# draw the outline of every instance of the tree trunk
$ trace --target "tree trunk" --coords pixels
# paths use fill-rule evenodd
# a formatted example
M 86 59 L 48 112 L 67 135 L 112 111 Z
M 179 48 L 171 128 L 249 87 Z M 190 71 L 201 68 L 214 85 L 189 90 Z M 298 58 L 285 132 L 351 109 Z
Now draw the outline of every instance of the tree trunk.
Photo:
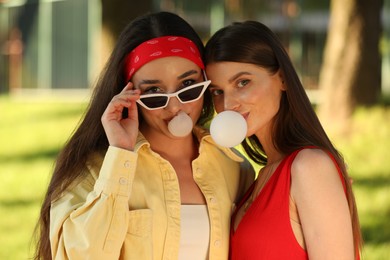
M 383 0 L 373 0 L 369 1 L 363 0 L 331 0 L 329 29 L 324 52 L 324 60 L 320 74 L 319 87 L 322 92 L 322 100 L 319 106 L 319 115 L 325 127 L 338 132 L 344 132 L 347 130 L 351 116 L 357 105 L 372 105 L 376 103 L 380 95 L 381 87 L 381 61 L 379 47 L 379 40 L 382 29 L 380 15 L 383 4 Z

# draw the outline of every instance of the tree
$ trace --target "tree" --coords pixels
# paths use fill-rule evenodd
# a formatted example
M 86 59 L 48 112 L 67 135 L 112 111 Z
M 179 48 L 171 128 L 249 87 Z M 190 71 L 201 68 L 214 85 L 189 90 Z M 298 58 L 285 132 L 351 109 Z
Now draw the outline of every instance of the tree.
M 380 95 L 381 87 L 381 59 L 379 47 L 379 41 L 381 33 L 381 11 L 383 4 L 383 0 L 373 0 L 369 1 L 363 0 L 331 0 L 330 11 L 330 20 L 328 33 L 324 53 L 324 60 L 320 74 L 319 87 L 322 92 L 322 103 L 319 104 L 319 115 L 325 126 L 330 129 L 342 133 L 348 130 L 349 121 L 353 112 L 358 105 L 370 106 L 376 103 Z

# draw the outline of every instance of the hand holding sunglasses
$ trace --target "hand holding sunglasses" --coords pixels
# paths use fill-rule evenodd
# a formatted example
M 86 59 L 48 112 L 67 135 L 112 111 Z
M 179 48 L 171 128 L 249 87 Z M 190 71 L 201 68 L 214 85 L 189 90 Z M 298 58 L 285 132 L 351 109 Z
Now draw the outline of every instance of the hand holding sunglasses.
M 193 102 L 199 99 L 203 94 L 211 82 L 210 79 L 206 81 L 202 82 L 189 86 L 178 91 L 173 93 L 163 94 L 150 94 L 140 95 L 140 99 L 137 100 L 137 103 L 143 107 L 149 110 L 153 110 L 165 108 L 168 104 L 171 97 L 176 97 L 182 104 Z

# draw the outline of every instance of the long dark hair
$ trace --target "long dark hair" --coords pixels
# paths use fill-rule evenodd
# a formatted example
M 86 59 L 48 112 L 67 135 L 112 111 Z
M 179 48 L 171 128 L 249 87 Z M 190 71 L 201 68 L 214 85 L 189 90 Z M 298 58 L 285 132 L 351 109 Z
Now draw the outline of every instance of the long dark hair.
M 335 159 L 341 170 L 347 190 L 347 197 L 349 205 L 353 227 L 354 243 L 357 249 L 361 249 L 362 241 L 355 200 L 352 191 L 350 180 L 348 176 L 344 160 L 341 155 L 333 145 L 324 130 L 309 100 L 301 82 L 286 51 L 277 36 L 266 26 L 260 22 L 252 21 L 248 21 L 240 23 L 234 23 L 216 32 L 206 44 L 205 55 L 206 66 L 211 63 L 227 61 L 234 62 L 248 63 L 256 65 L 266 69 L 272 74 L 281 71 L 286 89 L 282 94 L 280 108 L 275 118 L 273 126 L 272 137 L 273 143 L 277 150 L 283 154 L 289 154 L 294 151 L 307 146 L 316 146 L 331 153 Z M 268 161 L 263 148 L 257 137 L 254 135 L 249 137 L 242 143 L 243 147 L 250 158 L 261 165 L 265 165 Z
M 36 231 L 37 235 L 37 246 L 35 259 L 52 259 L 49 238 L 50 214 L 50 207 L 52 202 L 59 198 L 62 193 L 77 179 L 82 177 L 88 158 L 92 153 L 105 151 L 109 145 L 101 121 L 101 116 L 112 98 L 120 92 L 127 84 L 124 73 L 124 61 L 128 53 L 141 43 L 153 38 L 170 35 L 186 37 L 194 42 L 197 46 L 202 56 L 204 52 L 204 47 L 202 41 L 192 27 L 184 20 L 180 17 L 174 14 L 166 12 L 160 12 L 144 15 L 139 17 L 127 25 L 119 37 L 115 47 L 106 65 L 99 78 L 91 99 L 90 103 L 80 124 L 60 153 L 56 161 L 55 169 L 42 205 L 40 216 Z M 214 111 L 209 90 L 205 92 L 202 114 L 197 123 L 201 125 L 208 123 L 212 116 Z

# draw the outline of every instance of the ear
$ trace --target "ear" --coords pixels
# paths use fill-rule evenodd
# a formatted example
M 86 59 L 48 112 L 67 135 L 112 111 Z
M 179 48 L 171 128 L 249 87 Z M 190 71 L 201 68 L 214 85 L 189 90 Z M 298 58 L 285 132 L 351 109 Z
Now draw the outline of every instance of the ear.
M 282 91 L 286 91 L 287 90 L 287 86 L 285 81 L 284 76 L 281 70 L 279 69 L 277 73 L 278 76 L 280 80 L 281 85 L 280 83 L 280 86 Z

